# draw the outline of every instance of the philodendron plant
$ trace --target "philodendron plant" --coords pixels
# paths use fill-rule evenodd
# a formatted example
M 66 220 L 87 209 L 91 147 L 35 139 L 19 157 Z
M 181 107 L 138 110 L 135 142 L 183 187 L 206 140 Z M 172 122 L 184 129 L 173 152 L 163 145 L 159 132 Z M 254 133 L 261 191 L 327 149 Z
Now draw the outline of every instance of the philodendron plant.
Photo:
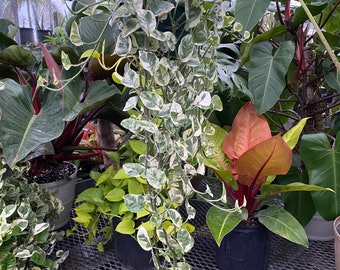
M 309 185 L 297 182 L 286 185 L 273 184 L 274 176 L 287 173 L 291 167 L 292 159 L 292 151 L 305 124 L 306 119 L 301 120 L 299 124 L 286 133 L 282 138 L 280 134 L 273 136 L 266 119 L 257 113 L 254 105 L 249 101 L 240 109 L 233 122 L 232 127 L 229 133 L 218 127 L 213 127 L 214 131 L 213 135 L 207 135 L 206 165 L 212 168 L 225 187 L 228 202 L 222 205 L 218 204 L 211 207 L 207 214 L 207 223 L 210 230 L 217 243 L 220 244 L 224 236 L 234 229 L 240 222 L 250 220 L 257 220 L 273 232 L 293 242 L 306 246 L 308 245 L 307 237 L 303 228 L 298 221 L 272 198 L 279 193 L 294 191 L 320 191 L 331 192 L 321 187 Z M 240 207 L 239 211 L 228 211 L 229 207 L 236 206 Z M 214 146 L 218 150 L 213 150 Z
M 112 80 L 123 85 L 125 93 L 131 95 L 123 110 L 130 113 L 129 118 L 122 121 L 121 125 L 133 134 L 133 138 L 145 143 L 146 148 L 136 161 L 124 163 L 122 167 L 125 175 L 132 179 L 137 179 L 146 183 L 147 190 L 140 194 L 127 194 L 122 197 L 129 212 L 136 214 L 148 210 L 148 228 L 142 225 L 137 228 L 136 237 L 143 249 L 152 252 L 154 264 L 157 269 L 190 269 L 190 265 L 186 263 L 184 255 L 194 246 L 194 240 L 186 226 L 189 220 L 195 217 L 195 209 L 190 205 L 189 198 L 194 194 L 190 179 L 197 174 L 204 174 L 203 158 L 199 151 L 207 112 L 222 108 L 220 99 L 212 94 L 218 81 L 216 69 L 216 55 L 222 34 L 232 30 L 232 26 L 224 8 L 229 5 L 222 5 L 221 1 L 191 0 L 187 1 L 134 0 L 101 2 L 89 5 L 77 0 L 76 6 L 81 7 L 75 15 L 70 32 L 71 41 L 79 48 L 87 47 L 87 51 L 83 56 L 96 58 L 101 67 L 111 72 Z M 127 60 L 123 74 L 117 74 L 115 67 L 106 63 L 104 54 L 116 55 Z M 188 212 L 184 218 L 178 210 L 180 205 Z M 109 37 L 106 29 L 112 25 L 115 29 Z M 163 227 L 170 220 L 171 226 Z M 89 42 L 89 36 L 93 37 L 93 43 Z

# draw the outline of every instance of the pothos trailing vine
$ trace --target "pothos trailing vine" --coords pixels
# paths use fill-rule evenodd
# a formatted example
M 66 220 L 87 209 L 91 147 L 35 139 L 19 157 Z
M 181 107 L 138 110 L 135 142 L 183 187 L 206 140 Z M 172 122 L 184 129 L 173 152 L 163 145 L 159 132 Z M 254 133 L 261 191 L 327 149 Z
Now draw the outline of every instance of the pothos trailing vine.
M 146 194 L 124 194 L 125 205 L 130 212 L 137 213 L 146 209 L 149 213 L 149 221 L 138 228 L 136 238 L 143 249 L 152 252 L 154 265 L 159 269 L 191 269 L 190 265 L 185 262 L 184 256 L 194 246 L 194 240 L 190 233 L 192 229 L 188 222 L 195 217 L 195 209 L 188 203 L 194 191 L 190 181 L 193 176 L 206 173 L 200 151 L 206 117 L 209 112 L 222 109 L 222 104 L 218 96 L 213 94 L 214 87 L 218 82 L 216 67 L 216 54 L 220 41 L 220 34 L 225 32 L 226 22 L 230 27 L 230 21 L 221 1 L 189 0 L 191 1 L 128 0 L 124 1 L 102 1 L 90 6 L 83 5 L 80 11 L 88 16 L 86 20 L 82 19 L 73 22 L 71 30 L 71 41 L 77 46 L 86 46 L 90 49 L 82 55 L 96 58 L 103 69 L 112 71 L 113 82 L 120 83 L 130 95 L 123 110 L 129 113 L 130 117 L 122 121 L 121 125 L 133 134 L 133 138 L 146 143 L 146 151 L 139 156 L 139 161 L 122 164 L 127 175 L 147 184 L 148 189 Z M 98 35 L 102 54 L 118 55 L 122 59 L 128 60 L 124 68 L 124 73 L 120 74 L 114 66 L 109 66 L 89 42 L 85 42 L 87 33 L 83 31 L 89 20 L 96 26 L 109 27 L 116 36 L 110 42 L 105 38 L 106 30 L 98 28 Z M 182 204 L 187 212 L 184 218 L 178 210 Z M 64 64 L 69 63 L 64 55 Z

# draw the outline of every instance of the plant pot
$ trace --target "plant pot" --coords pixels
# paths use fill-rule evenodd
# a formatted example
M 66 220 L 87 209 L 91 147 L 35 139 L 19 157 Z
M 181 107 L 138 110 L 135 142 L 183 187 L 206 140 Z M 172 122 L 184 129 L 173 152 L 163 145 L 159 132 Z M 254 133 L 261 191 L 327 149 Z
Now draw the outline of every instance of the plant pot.
M 75 168 L 75 170 L 72 175 L 65 177 L 65 179 L 54 182 L 40 184 L 40 186 L 44 187 L 52 193 L 55 193 L 55 197 L 61 200 L 64 207 L 64 210 L 60 213 L 58 218 L 54 222 L 54 228 L 55 230 L 59 229 L 68 223 L 74 200 L 75 194 L 75 187 L 76 183 L 77 169 L 76 165 L 72 164 Z
M 114 234 L 114 245 L 117 257 L 126 268 L 130 270 L 149 270 L 154 269 L 151 252 L 143 250 L 135 239 L 130 235 L 123 234 L 116 232 Z
M 232 231 L 223 238 L 221 246 L 217 248 L 216 256 L 217 255 L 216 260 L 220 270 L 263 270 L 267 268 L 271 233 L 265 226 L 258 222 L 255 224 L 240 224 Z
M 46 36 L 51 36 L 52 33 L 51 30 L 37 30 L 37 38 L 39 42 L 43 42 L 46 38 Z
M 334 239 L 333 225 L 333 221 L 327 221 L 322 218 L 318 213 L 316 213 L 308 224 L 304 228 L 306 233 L 309 240 L 322 241 L 329 241 Z
M 28 42 L 34 42 L 34 33 L 32 28 L 21 28 L 19 29 L 20 39 L 20 43 L 23 45 L 27 43 Z
M 340 270 L 340 216 L 335 219 L 333 224 L 334 234 L 334 250 L 335 258 L 336 270 Z

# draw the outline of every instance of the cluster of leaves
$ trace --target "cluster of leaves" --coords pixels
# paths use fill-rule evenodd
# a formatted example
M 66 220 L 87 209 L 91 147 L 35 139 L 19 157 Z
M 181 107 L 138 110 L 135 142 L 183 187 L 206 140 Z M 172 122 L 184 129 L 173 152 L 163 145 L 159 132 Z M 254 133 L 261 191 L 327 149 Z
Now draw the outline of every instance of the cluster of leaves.
M 79 58 L 70 47 L 61 49 L 51 54 L 41 43 L 40 47 L 43 57 L 43 61 L 39 61 L 30 50 L 25 49 L 16 44 L 11 38 L 3 34 L 5 38 L 1 39 L 0 66 L 7 69 L 7 73 L 2 73 L 1 78 L 0 104 L 2 113 L 1 124 L 1 136 L 4 154 L 8 163 L 12 167 L 18 162 L 27 159 L 31 161 L 32 175 L 38 175 L 43 168 L 46 160 L 60 161 L 80 159 L 88 159 L 94 156 L 100 156 L 100 152 L 91 152 L 91 150 L 75 153 L 74 151 L 81 141 L 85 125 L 97 118 L 97 114 L 105 107 L 105 102 L 120 93 L 119 89 L 114 85 L 101 80 L 93 81 L 87 72 L 83 72 L 81 68 L 77 66 L 64 70 L 56 63 L 60 61 L 64 49 L 71 55 L 74 63 L 78 62 Z
M 301 121 L 282 137 L 280 135 L 272 136 L 268 123 L 264 117 L 257 114 L 255 107 L 252 103 L 248 102 L 240 109 L 233 122 L 232 127 L 229 133 L 220 128 L 216 127 L 212 136 L 207 136 L 207 141 L 205 151 L 208 155 L 206 165 L 211 167 L 225 186 L 229 205 L 239 205 L 240 211 L 225 210 L 225 204 L 211 207 L 207 214 L 207 224 L 217 243 L 220 244 L 224 236 L 232 230 L 243 220 L 252 220 L 256 219 L 270 230 L 275 233 L 293 242 L 307 246 L 308 242 L 304 229 L 295 218 L 271 198 L 276 194 L 294 191 L 315 191 L 326 190 L 321 187 L 309 185 L 297 182 L 285 185 L 272 184 L 275 175 L 284 175 L 289 171 L 292 161 L 292 150 L 295 146 L 307 119 Z
M 0 219 L 0 269 L 57 269 L 60 264 L 64 261 L 68 254 L 68 251 L 65 252 L 61 250 L 54 251 L 55 244 L 63 238 L 63 232 L 53 231 L 53 221 L 63 209 L 61 202 L 45 189 L 42 189 L 37 183 L 28 184 L 27 180 L 21 175 L 21 172 L 9 173 L 8 167 L 6 172 L 3 162 L 1 168 L 0 191 L 0 206 L 1 210 Z
M 121 125 L 132 133 L 134 139 L 144 142 L 146 146 L 145 153 L 140 155 L 138 161 L 124 163 L 122 167 L 125 175 L 132 179 L 139 179 L 147 185 L 146 194 L 127 194 L 123 195 L 124 203 L 129 212 L 137 214 L 148 209 L 150 227 L 139 226 L 137 232 L 137 240 L 144 249 L 152 252 L 155 266 L 159 269 L 163 269 L 167 263 L 174 269 L 189 269 L 190 267 L 185 261 L 184 254 L 190 251 L 195 242 L 186 226 L 187 221 L 195 217 L 195 210 L 190 204 L 188 199 L 192 196 L 193 190 L 189 179 L 198 174 L 204 174 L 203 158 L 199 152 L 201 139 L 207 114 L 214 110 L 221 110 L 222 104 L 218 96 L 213 94 L 214 87 L 218 82 L 216 55 L 222 29 L 230 24 L 221 1 L 195 1 L 125 1 L 117 3 L 98 3 L 90 7 L 84 4 L 78 13 L 83 13 L 82 17 L 75 15 L 70 32 L 70 41 L 80 48 L 88 48 L 101 66 L 111 71 L 113 80 L 122 84 L 130 96 L 124 108 L 130 114 L 129 118 L 122 121 Z M 119 56 L 128 60 L 125 65 L 123 74 L 119 74 L 114 66 L 106 66 L 105 57 L 98 57 L 98 51 Z M 187 213 L 184 219 L 177 209 L 178 205 L 184 205 Z M 96 51 L 91 43 L 99 41 L 99 45 Z M 89 29 L 98 34 L 89 39 L 90 33 Z M 171 227 L 164 228 L 164 224 L 171 221 Z M 165 257 L 162 264 L 159 255 Z M 112 37 L 112 32 L 116 33 L 117 37 Z M 77 1 L 78 7 L 83 2 Z M 64 65 L 68 62 L 65 58 Z M 107 35 L 110 30 L 111 36 Z
M 121 148 L 118 152 L 111 152 L 110 157 L 115 161 L 115 165 L 112 165 L 103 172 L 98 172 L 94 171 L 90 172 L 90 176 L 95 182 L 95 187 L 88 188 L 78 195 L 76 202 L 80 204 L 75 209 L 76 216 L 74 220 L 88 230 L 86 243 L 89 244 L 97 241 L 96 237 L 99 232 L 104 233 L 104 240 L 100 240 L 97 244 L 98 250 L 103 251 L 105 245 L 111 238 L 113 234 L 113 227 L 118 233 L 134 235 L 137 226 L 134 222 L 150 213 L 146 210 L 136 213 L 130 212 L 127 207 L 124 200 L 124 196 L 128 194 L 145 194 L 147 190 L 146 181 L 138 177 L 133 178 L 126 174 L 120 164 L 120 159 L 124 159 L 124 162 L 130 162 L 139 155 L 145 153 L 145 143 L 135 140 L 128 140 Z M 100 226 L 100 219 L 106 220 L 106 226 L 102 228 Z M 76 230 L 78 226 L 75 226 L 72 231 Z
M 304 118 L 309 118 L 302 134 L 309 134 L 302 137 L 302 142 L 297 144 L 291 169 L 287 176 L 277 178 L 278 182 L 284 184 L 295 182 L 298 178 L 300 182 L 318 185 L 332 189 L 336 192 L 303 192 L 284 195 L 285 207 L 305 226 L 317 210 L 326 220 L 331 220 L 340 214 L 339 210 L 331 207 L 340 203 L 338 176 L 340 170 L 337 143 L 335 138 L 339 130 L 338 112 L 340 103 L 339 98 L 340 89 L 339 84 L 340 63 L 336 56 L 339 50 L 339 33 L 340 29 L 336 23 L 339 16 L 339 1 L 330 0 L 324 1 L 306 1 L 300 0 L 298 5 L 292 1 L 254 1 L 250 4 L 257 8 L 249 8 L 249 1 L 243 0 L 237 0 L 235 6 L 235 20 L 244 26 L 241 33 L 250 32 L 251 40 L 246 42 L 237 43 L 239 50 L 232 49 L 237 59 L 233 61 L 234 65 L 225 61 L 220 63 L 220 79 L 224 81 L 230 95 L 236 97 L 240 96 L 253 102 L 259 114 L 264 114 L 270 122 L 271 130 L 276 133 L 285 132 L 300 120 Z M 315 156 L 326 157 L 315 162 Z M 235 104 L 232 99 L 230 107 Z

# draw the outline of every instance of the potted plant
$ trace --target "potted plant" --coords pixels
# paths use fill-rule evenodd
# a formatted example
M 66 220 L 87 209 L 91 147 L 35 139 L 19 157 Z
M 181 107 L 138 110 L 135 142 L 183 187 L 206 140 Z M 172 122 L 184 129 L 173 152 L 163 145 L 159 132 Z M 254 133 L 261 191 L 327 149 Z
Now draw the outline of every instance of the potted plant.
M 235 20 L 242 24 L 244 34 L 248 31 L 253 38 L 250 42 L 241 44 L 241 58 L 240 67 L 247 71 L 249 75 L 246 80 L 246 90 L 242 90 L 254 103 L 258 112 L 267 116 L 270 121 L 272 130 L 283 132 L 303 118 L 308 118 L 301 141 L 294 152 L 295 161 L 288 175 L 276 178 L 279 183 L 287 183 L 299 179 L 303 182 L 318 185 L 332 189 L 336 193 L 326 192 L 289 193 L 284 195 L 285 208 L 291 212 L 305 227 L 317 212 L 324 219 L 329 221 L 330 235 L 310 235 L 310 239 L 329 239 L 333 237 L 331 222 L 340 212 L 332 206 L 339 205 L 339 187 L 337 173 L 339 169 L 337 143 L 339 99 L 338 75 L 340 71 L 340 64 L 336 56 L 339 28 L 332 23 L 336 18 L 338 3 L 331 1 L 329 5 L 322 3 L 299 1 L 299 5 L 293 5 L 293 1 L 285 1 L 285 3 L 277 4 L 276 9 L 269 6 L 270 2 L 263 3 L 255 12 L 242 7 L 248 5 L 248 1 L 238 0 L 235 7 Z M 314 157 L 327 155 L 320 162 L 316 162 Z
M 117 257 L 122 263 L 126 267 L 133 269 L 148 269 L 153 265 L 150 251 L 145 251 L 141 248 L 136 240 L 136 233 L 140 225 L 144 225 L 147 229 L 152 227 L 146 217 L 150 214 L 146 209 L 137 213 L 131 212 L 125 203 L 124 196 L 134 196 L 147 193 L 147 185 L 140 177 L 131 177 L 124 172 L 122 165 L 127 162 L 131 162 L 136 159 L 140 155 L 145 153 L 146 145 L 134 139 L 130 139 L 116 152 L 111 152 L 110 156 L 115 159 L 115 165 L 112 165 L 103 172 L 92 171 L 90 175 L 95 182 L 95 186 L 87 188 L 78 195 L 76 201 L 78 204 L 75 210 L 76 215 L 73 219 L 78 224 L 71 231 L 77 230 L 79 225 L 87 229 L 87 237 L 86 244 L 95 243 L 99 251 L 104 251 L 105 246 L 113 237 L 114 245 Z M 106 227 L 100 227 L 100 220 L 105 220 Z
M 88 48 L 87 52 L 83 55 L 107 71 L 110 76 L 116 83 L 120 83 L 129 97 L 123 109 L 129 113 L 129 117 L 121 121 L 121 125 L 132 134 L 134 139 L 146 145 L 145 150 L 135 162 L 124 162 L 122 167 L 126 176 L 146 182 L 147 189 L 143 194 L 124 194 L 124 202 L 129 212 L 137 214 L 146 209 L 149 213 L 148 217 L 151 228 L 141 225 L 136 232 L 137 240 L 144 250 L 151 252 L 154 265 L 159 269 L 169 268 L 190 269 L 184 255 L 191 250 L 194 240 L 186 226 L 195 215 L 195 210 L 188 201 L 193 195 L 193 188 L 190 180 L 196 175 L 204 175 L 205 169 L 199 149 L 205 121 L 212 111 L 222 109 L 219 97 L 212 92 L 219 83 L 216 71 L 216 55 L 221 35 L 229 36 L 233 30 L 221 1 L 127 1 L 116 3 L 97 3 L 96 7 L 82 1 L 73 1 L 72 8 L 74 15 L 68 22 L 71 42 L 79 49 Z M 118 74 L 116 66 L 107 62 L 107 56 L 117 57 L 126 61 L 123 66 L 124 74 Z M 181 215 L 177 208 L 182 205 L 188 215 Z
M 0 244 L 0 268 L 3 269 L 58 269 L 60 264 L 64 261 L 68 254 L 68 251 L 58 250 L 57 252 L 54 248 L 57 242 L 63 239 L 64 232 L 59 232 L 53 231 L 53 221 L 62 210 L 62 203 L 49 192 L 35 183 L 29 184 L 26 177 L 23 174 L 24 168 L 17 168 L 12 172 L 2 159 L 0 165 L 1 169 L 0 180 L 1 231 Z
M 40 43 L 44 62 L 37 61 L 32 52 L 12 43 L 7 43 L 10 38 L 2 39 L 4 48 L 0 53 L 0 61 L 3 66 L 7 66 L 14 80 L 6 74 L 2 74 L 7 78 L 2 78 L 1 85 L 2 85 L 0 107 L 2 112 L 1 125 L 1 138 L 4 156 L 11 167 L 20 162 L 29 161 L 30 165 L 29 176 L 32 181 L 42 183 L 55 180 L 59 177 L 63 178 L 53 189 L 60 189 L 59 184 L 64 183 L 72 196 L 65 195 L 69 209 L 63 213 L 68 217 L 73 202 L 75 178 L 70 182 L 70 175 L 75 176 L 76 167 L 70 163 L 65 164 L 64 161 L 70 161 L 80 159 L 88 159 L 102 154 L 89 148 L 77 152 L 86 124 L 95 119 L 99 111 L 105 106 L 105 102 L 120 92 L 116 86 L 103 81 L 92 81 L 87 72 L 82 73 L 80 68 L 63 69 L 58 65 L 48 50 Z M 72 60 L 78 61 L 76 54 L 70 49 L 63 49 L 73 56 Z M 60 223 L 59 227 L 67 223 L 66 219 Z M 50 173 L 50 180 L 46 180 L 45 176 Z M 51 169 L 54 165 L 55 169 Z
M 280 205 L 280 200 L 275 199 L 275 195 L 285 192 L 294 191 L 315 191 L 326 190 L 322 187 L 307 185 L 297 182 L 286 185 L 272 184 L 276 174 L 285 174 L 289 171 L 292 161 L 292 151 L 303 128 L 306 119 L 302 120 L 298 125 L 294 127 L 282 137 L 279 133 L 273 137 L 267 120 L 262 116 L 258 115 L 254 105 L 248 101 L 238 112 L 233 122 L 232 127 L 229 133 L 218 127 L 213 128 L 213 132 L 207 135 L 206 161 L 206 165 L 212 168 L 223 184 L 226 194 L 226 203 L 212 206 L 207 213 L 207 223 L 210 230 L 219 247 L 217 251 L 217 261 L 220 269 L 265 269 L 267 264 L 267 259 L 269 247 L 269 230 L 293 242 L 306 246 L 308 242 L 304 229 L 295 218 Z M 236 206 L 236 210 L 227 208 Z

